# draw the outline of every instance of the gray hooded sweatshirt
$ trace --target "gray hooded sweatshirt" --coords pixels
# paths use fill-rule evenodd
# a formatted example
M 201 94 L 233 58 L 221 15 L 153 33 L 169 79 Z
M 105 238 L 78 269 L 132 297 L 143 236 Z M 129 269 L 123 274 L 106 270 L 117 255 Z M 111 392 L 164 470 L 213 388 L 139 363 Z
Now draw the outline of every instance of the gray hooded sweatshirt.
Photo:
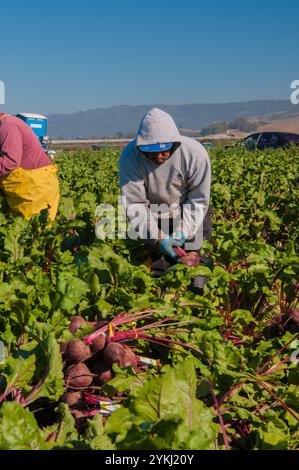
M 127 145 L 120 156 L 119 165 L 119 171 L 122 201 L 136 238 L 151 240 L 159 240 L 168 236 L 166 225 L 159 228 L 158 221 L 171 219 L 175 220 L 176 229 L 180 230 L 187 236 L 188 240 L 195 239 L 190 249 L 198 249 L 202 243 L 202 223 L 209 205 L 211 177 L 211 169 L 208 153 L 202 145 L 193 139 L 180 135 L 178 130 L 171 116 L 158 108 L 153 108 L 142 119 L 136 138 Z M 138 146 L 167 142 L 175 142 L 175 149 L 170 158 L 161 164 L 148 160 L 144 154 L 138 150 Z

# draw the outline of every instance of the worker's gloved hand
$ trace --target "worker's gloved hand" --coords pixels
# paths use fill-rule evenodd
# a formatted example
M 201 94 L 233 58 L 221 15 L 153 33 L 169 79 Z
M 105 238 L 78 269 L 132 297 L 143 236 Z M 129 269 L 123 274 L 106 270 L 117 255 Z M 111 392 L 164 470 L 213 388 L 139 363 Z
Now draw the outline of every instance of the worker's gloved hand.
M 178 231 L 170 237 L 165 239 L 164 240 L 160 242 L 160 248 L 163 253 L 171 257 L 173 259 L 177 261 L 178 257 L 174 250 L 175 247 L 179 247 L 183 245 L 186 240 L 186 236 L 182 232 Z

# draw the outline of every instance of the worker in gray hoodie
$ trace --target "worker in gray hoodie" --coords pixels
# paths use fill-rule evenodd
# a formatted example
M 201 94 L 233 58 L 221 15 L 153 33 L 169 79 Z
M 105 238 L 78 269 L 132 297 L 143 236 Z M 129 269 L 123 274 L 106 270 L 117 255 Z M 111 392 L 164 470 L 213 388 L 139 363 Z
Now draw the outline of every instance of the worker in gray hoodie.
M 174 121 L 170 115 L 157 108 L 153 108 L 142 119 L 136 138 L 127 145 L 120 156 L 119 165 L 119 171 L 122 201 L 131 224 L 129 238 L 140 238 L 151 248 L 152 258 L 152 272 L 157 276 L 163 274 L 173 264 L 179 261 L 175 249 L 180 246 L 187 251 L 196 251 L 200 249 L 204 239 L 211 239 L 211 217 L 209 205 L 211 178 L 211 168 L 208 154 L 204 147 L 194 139 L 180 135 Z M 200 277 L 192 280 L 191 291 L 202 295 L 205 278 Z

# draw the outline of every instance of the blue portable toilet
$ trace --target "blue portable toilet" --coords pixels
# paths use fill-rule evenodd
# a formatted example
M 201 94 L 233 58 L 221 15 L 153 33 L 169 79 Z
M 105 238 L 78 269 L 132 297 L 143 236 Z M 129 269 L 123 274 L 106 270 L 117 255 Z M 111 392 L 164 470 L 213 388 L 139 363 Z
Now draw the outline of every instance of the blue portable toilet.
M 37 136 L 43 148 L 47 149 L 48 145 L 47 128 L 47 119 L 45 116 L 36 114 L 28 113 L 20 113 L 15 116 L 21 119 L 29 125 Z
M 204 147 L 209 149 L 214 147 L 214 144 L 210 142 L 201 142 Z

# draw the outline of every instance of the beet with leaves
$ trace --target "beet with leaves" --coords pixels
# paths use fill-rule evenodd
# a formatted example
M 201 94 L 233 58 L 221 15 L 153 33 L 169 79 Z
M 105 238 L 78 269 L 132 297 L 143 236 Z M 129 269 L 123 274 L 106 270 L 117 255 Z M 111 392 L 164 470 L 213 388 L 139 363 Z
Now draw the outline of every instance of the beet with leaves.
M 82 394 L 78 391 L 74 392 L 69 392 L 63 395 L 65 396 L 62 397 L 62 401 L 71 407 L 72 406 L 77 406 L 80 402 L 82 400 L 81 395 Z
M 96 338 L 91 344 L 91 351 L 94 353 L 96 353 L 103 350 L 105 348 L 106 342 L 106 335 L 104 334 L 102 334 Z
M 65 373 L 66 385 L 78 389 L 85 388 L 91 385 L 93 379 L 93 375 L 88 368 L 84 363 L 80 363 L 73 365 L 69 366 Z
M 71 341 L 67 344 L 66 355 L 67 360 L 77 363 L 83 362 L 87 360 L 91 355 L 90 348 L 87 344 L 82 341 L 78 339 L 77 340 L 73 340 Z
M 111 365 L 116 364 L 120 365 L 125 355 L 126 350 L 124 346 L 122 344 L 114 342 L 110 342 L 104 350 L 103 355 L 104 361 Z
M 75 334 L 80 327 L 86 323 L 84 319 L 82 317 L 78 316 L 73 316 L 71 319 L 71 321 L 69 327 L 69 331 L 73 334 Z
M 121 361 L 120 366 L 123 367 L 133 366 L 136 368 L 138 364 L 138 359 L 134 352 L 128 348 L 126 348 L 126 350 L 122 360 Z

